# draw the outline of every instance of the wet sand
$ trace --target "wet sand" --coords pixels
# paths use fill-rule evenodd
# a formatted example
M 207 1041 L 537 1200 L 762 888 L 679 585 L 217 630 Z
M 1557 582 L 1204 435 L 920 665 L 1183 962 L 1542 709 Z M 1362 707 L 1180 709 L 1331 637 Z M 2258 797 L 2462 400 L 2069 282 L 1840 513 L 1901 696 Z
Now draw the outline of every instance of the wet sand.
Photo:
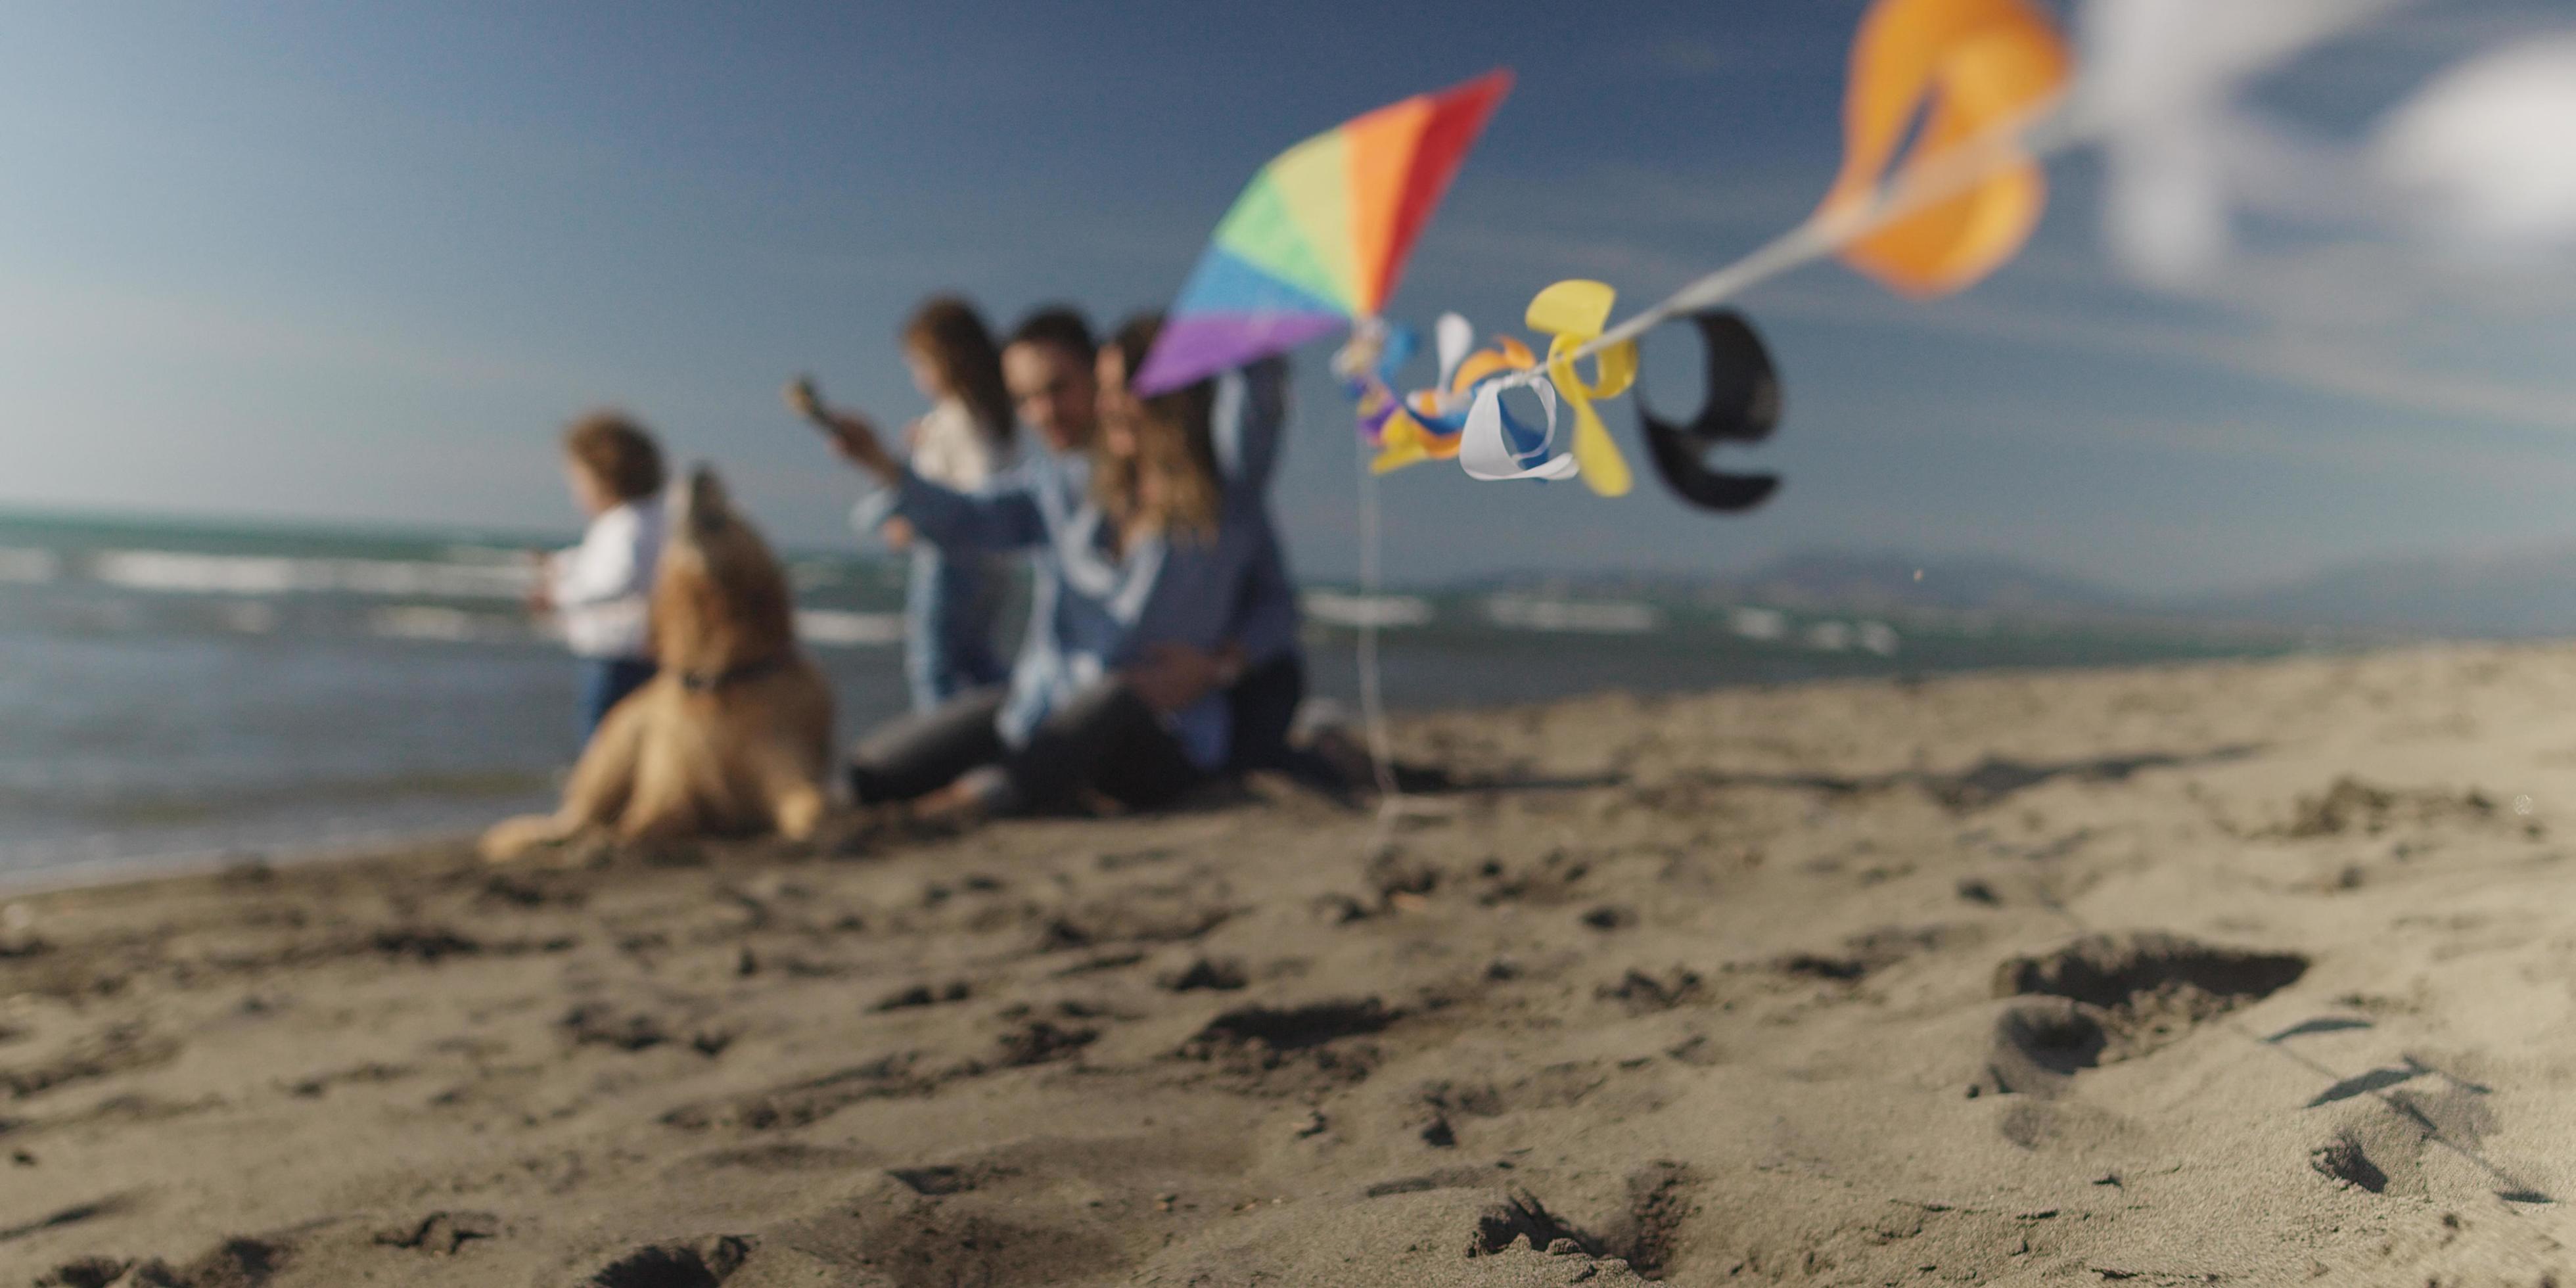
M 494 871 L 460 847 L 26 895 L 0 914 L 0 1284 L 262 1286 L 1284 1285 L 1793 1284 L 2568 1284 L 2576 1185 L 2576 823 L 2576 650 L 2462 648 L 2277 663 L 1846 684 L 1454 714 L 1405 724 L 1402 750 L 1469 785 L 1414 801 L 1393 827 L 1283 788 L 1152 819 L 1014 823 L 941 838 L 845 827 L 822 844 L 580 852 Z

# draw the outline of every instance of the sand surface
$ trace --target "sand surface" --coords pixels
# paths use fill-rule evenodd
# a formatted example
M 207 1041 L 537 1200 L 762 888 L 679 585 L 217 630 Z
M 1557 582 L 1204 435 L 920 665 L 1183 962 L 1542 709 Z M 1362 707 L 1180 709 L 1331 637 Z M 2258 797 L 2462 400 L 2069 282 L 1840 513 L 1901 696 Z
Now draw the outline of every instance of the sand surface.
M 771 1288 L 784 1285 L 2291 1284 L 2573 1284 L 2576 1180 L 2576 651 L 2455 649 L 2270 664 L 1857 684 L 1437 716 L 1402 728 L 1405 753 L 1485 785 L 1421 799 L 1378 846 L 1372 818 L 1282 789 L 1157 819 L 1016 823 L 945 838 L 846 830 L 824 845 L 583 854 L 490 871 L 461 848 L 29 895 L 0 912 L 0 1284 L 332 1288 L 358 1284 Z

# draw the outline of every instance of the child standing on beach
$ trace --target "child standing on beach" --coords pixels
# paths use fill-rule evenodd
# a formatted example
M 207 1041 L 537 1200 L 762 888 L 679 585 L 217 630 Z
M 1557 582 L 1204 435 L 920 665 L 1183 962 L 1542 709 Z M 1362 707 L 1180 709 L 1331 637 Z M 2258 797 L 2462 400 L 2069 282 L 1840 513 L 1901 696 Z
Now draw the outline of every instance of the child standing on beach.
M 652 437 L 625 416 L 603 410 L 574 421 L 563 437 L 565 469 L 573 499 L 589 521 L 584 537 L 577 547 L 542 556 L 541 576 L 529 599 L 535 612 L 555 614 L 580 667 L 580 725 L 585 742 L 616 703 L 650 679 L 655 670 L 647 632 L 649 596 L 665 536 L 662 456 Z
M 912 468 L 919 476 L 960 492 L 977 492 L 1015 462 L 1014 418 L 996 343 L 978 313 L 963 299 L 937 295 L 920 305 L 902 332 L 905 359 L 918 390 L 934 404 L 906 433 Z M 993 647 L 992 637 L 1008 563 L 980 550 L 949 551 L 916 539 L 907 520 L 889 516 L 891 497 L 881 494 L 862 503 L 854 518 L 862 530 L 876 529 L 892 549 L 910 552 L 906 592 L 906 674 L 915 710 L 929 711 L 960 693 L 1000 683 L 1010 672 Z

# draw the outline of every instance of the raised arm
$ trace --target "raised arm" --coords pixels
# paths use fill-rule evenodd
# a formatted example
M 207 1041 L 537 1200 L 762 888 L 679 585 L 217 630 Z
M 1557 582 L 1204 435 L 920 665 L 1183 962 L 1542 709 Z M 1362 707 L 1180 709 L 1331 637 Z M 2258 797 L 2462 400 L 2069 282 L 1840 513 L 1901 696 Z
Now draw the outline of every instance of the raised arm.
M 930 482 L 909 469 L 900 469 L 892 493 L 891 515 L 908 520 L 916 528 L 918 537 L 944 548 L 1002 550 L 1042 545 L 1050 538 L 1045 512 L 1025 479 L 1005 477 L 988 490 L 972 493 L 961 492 Z
M 872 421 L 856 412 L 826 406 L 811 379 L 802 377 L 787 384 L 782 394 L 789 408 L 824 434 L 832 450 L 888 488 L 898 486 L 904 473 L 902 464 L 888 451 Z
M 988 492 L 970 495 L 943 488 L 920 477 L 889 453 L 873 423 L 859 414 L 826 406 L 810 380 L 801 378 L 787 385 L 784 396 L 789 408 L 824 432 L 834 451 L 884 487 L 891 503 L 863 499 L 853 517 L 870 525 L 896 515 L 911 521 L 921 538 L 946 548 L 1013 549 L 1042 544 L 1048 535 L 1044 512 L 1026 487 L 997 487 Z
M 1287 363 L 1283 358 L 1268 358 L 1218 377 L 1211 426 L 1219 470 L 1229 489 L 1258 495 L 1267 491 L 1275 465 L 1286 418 Z

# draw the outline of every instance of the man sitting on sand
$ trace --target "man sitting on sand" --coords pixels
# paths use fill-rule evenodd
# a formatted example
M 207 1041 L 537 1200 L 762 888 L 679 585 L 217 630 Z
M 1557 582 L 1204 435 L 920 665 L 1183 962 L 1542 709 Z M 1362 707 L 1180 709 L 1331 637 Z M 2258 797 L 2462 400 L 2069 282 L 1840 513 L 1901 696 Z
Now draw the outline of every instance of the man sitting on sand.
M 1141 320 L 1100 356 L 1101 393 L 1095 441 L 1073 471 L 1042 467 L 1011 486 L 972 496 L 942 488 L 897 461 L 865 417 L 824 409 L 808 384 L 790 387 L 790 402 L 832 431 L 834 444 L 850 462 L 895 492 L 894 513 L 911 522 L 921 540 L 961 550 L 1027 550 L 1049 592 L 1006 692 L 986 691 L 880 729 L 862 745 L 851 769 L 854 792 L 862 804 L 917 800 L 936 792 L 931 809 L 991 813 L 1068 806 L 1088 788 L 1135 809 L 1160 806 L 1229 765 L 1231 709 L 1223 690 L 1241 675 L 1250 585 L 1268 549 L 1257 506 L 1283 416 L 1281 363 L 1268 361 L 1154 400 L 1126 397 L 1125 374 L 1139 364 L 1159 323 Z M 1068 472 L 1088 479 L 1087 489 L 1066 487 Z
M 1232 732 L 1226 767 L 1231 771 L 1274 770 L 1338 791 L 1348 777 L 1319 758 L 1290 749 L 1287 737 L 1305 692 L 1300 609 L 1264 491 L 1257 516 L 1261 551 L 1237 613 L 1244 630 L 1237 643 L 1252 663 L 1228 690 Z M 1044 443 L 1051 459 L 1046 468 L 1070 502 L 1089 492 L 1089 453 L 1098 435 L 1103 388 L 1098 376 L 1100 349 L 1084 316 L 1067 306 L 1049 306 L 1029 314 L 1012 333 L 1002 355 L 1004 377 L 1020 417 Z M 1032 591 L 1032 628 L 1051 613 L 1060 589 L 1053 577 L 1042 570 Z M 1242 463 L 1220 462 L 1229 474 Z M 1115 388 L 1105 391 L 1114 400 L 1124 393 Z M 1033 636 L 1026 647 L 1045 645 Z

